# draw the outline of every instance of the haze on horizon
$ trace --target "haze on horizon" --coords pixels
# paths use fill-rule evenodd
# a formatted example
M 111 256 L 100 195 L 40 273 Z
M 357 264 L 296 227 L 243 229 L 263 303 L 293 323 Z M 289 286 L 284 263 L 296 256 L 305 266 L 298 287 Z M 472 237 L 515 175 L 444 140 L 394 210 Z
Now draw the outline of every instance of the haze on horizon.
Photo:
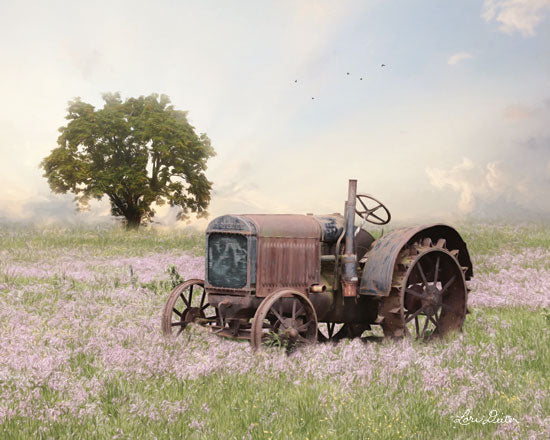
M 192 125 L 209 136 L 218 155 L 209 161 L 208 176 L 214 186 L 209 218 L 226 213 L 322 213 L 342 211 L 349 177 L 358 179 L 359 189 L 384 201 L 397 221 L 477 219 L 548 219 L 550 207 L 550 0 L 485 0 L 404 2 L 390 1 L 242 1 L 231 5 L 221 1 L 97 2 L 41 1 L 0 2 L 0 96 L 0 219 L 15 221 L 58 222 L 105 221 L 110 218 L 108 202 L 93 203 L 89 213 L 76 214 L 72 197 L 52 194 L 38 164 L 56 145 L 57 129 L 65 123 L 67 102 L 77 96 L 100 107 L 102 93 L 119 91 L 123 98 L 161 92 L 169 96 L 177 109 L 187 110 Z M 176 211 L 162 206 L 155 219 L 162 224 L 174 225 Z

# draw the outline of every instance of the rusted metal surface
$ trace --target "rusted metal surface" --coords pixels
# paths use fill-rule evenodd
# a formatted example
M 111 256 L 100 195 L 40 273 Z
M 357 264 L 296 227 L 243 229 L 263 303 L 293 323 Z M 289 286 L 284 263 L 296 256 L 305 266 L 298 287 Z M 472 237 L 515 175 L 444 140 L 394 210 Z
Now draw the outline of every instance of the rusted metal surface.
M 326 285 L 322 284 L 314 284 L 309 287 L 309 292 L 312 293 L 321 293 L 326 291 Z
M 357 199 L 360 203 L 360 207 L 356 211 L 357 215 L 358 215 L 366 221 L 376 225 L 384 225 L 388 223 L 391 219 L 391 215 L 388 209 L 385 205 L 369 194 L 363 194 L 356 194 Z M 372 208 L 368 208 L 369 200 L 375 203 Z M 378 211 L 382 211 L 377 214 L 375 213 Z
M 257 297 L 264 297 L 281 288 L 292 289 L 306 293 L 310 285 L 319 283 L 320 275 L 320 249 L 321 227 L 318 221 L 311 216 L 297 215 L 246 215 L 245 217 L 254 223 L 258 232 L 258 245 L 256 275 L 256 288 L 255 293 Z
M 403 252 L 400 252 L 398 264 L 393 277 L 390 295 L 381 299 L 379 313 L 382 318 L 381 324 L 385 335 L 391 337 L 401 337 L 409 335 L 418 339 L 426 340 L 436 336 L 442 336 L 451 331 L 461 330 L 466 313 L 467 295 L 463 269 L 455 258 L 455 249 L 446 249 L 446 239 L 440 239 L 435 243 L 429 238 L 407 245 Z
M 204 288 L 204 281 L 199 279 L 191 279 L 184 282 L 173 289 L 164 308 L 162 318 L 162 328 L 164 336 L 166 337 L 179 335 L 190 323 L 196 323 L 206 326 L 215 326 L 218 322 L 216 308 L 209 304 L 207 298 L 207 294 Z
M 233 215 L 225 215 L 216 218 L 210 222 L 205 233 L 220 232 L 228 232 L 232 233 L 236 232 L 247 235 L 252 234 L 256 234 L 256 228 L 253 222 L 245 216 Z
M 434 242 L 445 238 L 448 248 L 458 250 L 457 258 L 462 266 L 467 267 L 465 274 L 467 280 L 473 275 L 472 266 L 466 245 L 456 230 L 449 226 L 441 224 L 430 225 L 397 229 L 375 241 L 373 246 L 366 256 L 367 260 L 364 267 L 360 287 L 360 293 L 368 295 L 385 296 L 389 295 L 397 258 L 402 249 L 408 244 L 424 238 L 429 238 Z
M 257 229 L 258 233 L 258 237 L 281 238 L 307 238 L 319 240 L 321 236 L 321 229 L 319 223 L 312 216 L 289 214 L 250 214 L 241 216 L 253 222 Z
M 298 345 L 317 342 L 317 315 L 314 307 L 306 294 L 290 289 L 281 289 L 271 293 L 258 308 L 255 314 L 251 330 L 251 342 L 254 350 L 261 349 L 262 345 L 268 345 L 284 343 L 289 350 Z
M 320 279 L 320 243 L 318 238 L 283 238 L 262 237 L 258 239 L 258 258 L 256 292 L 256 296 L 263 297 L 280 288 L 290 288 L 305 293 L 312 284 L 318 284 Z
M 319 224 L 321 228 L 321 239 L 324 243 L 331 244 L 336 242 L 342 233 L 344 229 L 344 217 L 340 214 L 336 213 L 331 215 L 317 216 L 312 216 Z
M 345 238 L 345 255 L 350 255 L 354 254 L 355 246 L 354 247 L 355 239 L 355 226 L 354 226 L 357 187 L 357 180 L 350 180 L 348 188 L 348 199 L 346 205 L 346 210 L 345 221 L 346 225 Z M 344 269 L 344 277 L 346 277 L 346 269 Z M 356 276 L 356 270 L 354 270 L 355 274 Z
M 355 250 L 355 227 L 354 223 L 356 202 L 357 184 L 357 180 L 350 180 L 348 187 L 348 199 L 346 204 L 345 223 L 345 243 L 344 254 L 341 259 L 342 265 L 342 289 L 344 297 L 352 297 L 357 295 L 358 274 L 357 273 L 357 256 Z

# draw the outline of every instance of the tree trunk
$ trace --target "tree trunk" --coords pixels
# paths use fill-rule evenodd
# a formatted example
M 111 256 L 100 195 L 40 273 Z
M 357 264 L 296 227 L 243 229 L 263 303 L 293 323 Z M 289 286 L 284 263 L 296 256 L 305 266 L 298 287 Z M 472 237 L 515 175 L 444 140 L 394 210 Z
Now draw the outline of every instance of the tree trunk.
M 138 214 L 133 214 L 135 215 L 130 215 L 126 216 L 126 230 L 137 230 L 139 227 L 141 223 L 141 216 Z

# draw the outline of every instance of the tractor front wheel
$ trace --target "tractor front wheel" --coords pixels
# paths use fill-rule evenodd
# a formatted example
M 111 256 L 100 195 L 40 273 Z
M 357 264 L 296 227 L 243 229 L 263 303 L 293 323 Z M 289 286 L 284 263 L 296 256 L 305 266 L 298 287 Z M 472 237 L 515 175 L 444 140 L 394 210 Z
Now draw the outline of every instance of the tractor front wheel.
M 286 289 L 273 292 L 264 299 L 256 311 L 253 319 L 251 331 L 251 343 L 254 350 L 261 350 L 263 346 L 281 346 L 291 350 L 302 344 L 315 343 L 317 339 L 317 318 L 315 310 L 310 300 L 302 293 Z
M 173 336 L 179 336 L 190 323 L 196 323 L 203 326 L 207 326 L 216 324 L 218 320 L 217 309 L 207 303 L 207 294 L 204 288 L 204 281 L 199 279 L 192 279 L 184 282 L 174 288 L 170 294 L 164 308 L 162 318 L 162 329 L 164 336 L 168 337 Z

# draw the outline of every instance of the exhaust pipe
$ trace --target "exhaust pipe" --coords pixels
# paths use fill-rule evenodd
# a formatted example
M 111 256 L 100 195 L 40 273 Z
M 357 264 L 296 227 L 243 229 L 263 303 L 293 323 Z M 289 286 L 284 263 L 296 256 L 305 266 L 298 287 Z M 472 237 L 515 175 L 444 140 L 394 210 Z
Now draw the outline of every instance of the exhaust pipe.
M 355 215 L 357 184 L 357 180 L 350 180 L 348 187 L 348 199 L 346 203 L 345 220 L 345 244 L 344 255 L 342 255 L 342 285 L 344 297 L 353 297 L 357 295 L 357 286 L 358 282 L 357 267 L 357 256 L 355 253 L 355 235 L 354 233 L 355 225 L 354 221 Z

